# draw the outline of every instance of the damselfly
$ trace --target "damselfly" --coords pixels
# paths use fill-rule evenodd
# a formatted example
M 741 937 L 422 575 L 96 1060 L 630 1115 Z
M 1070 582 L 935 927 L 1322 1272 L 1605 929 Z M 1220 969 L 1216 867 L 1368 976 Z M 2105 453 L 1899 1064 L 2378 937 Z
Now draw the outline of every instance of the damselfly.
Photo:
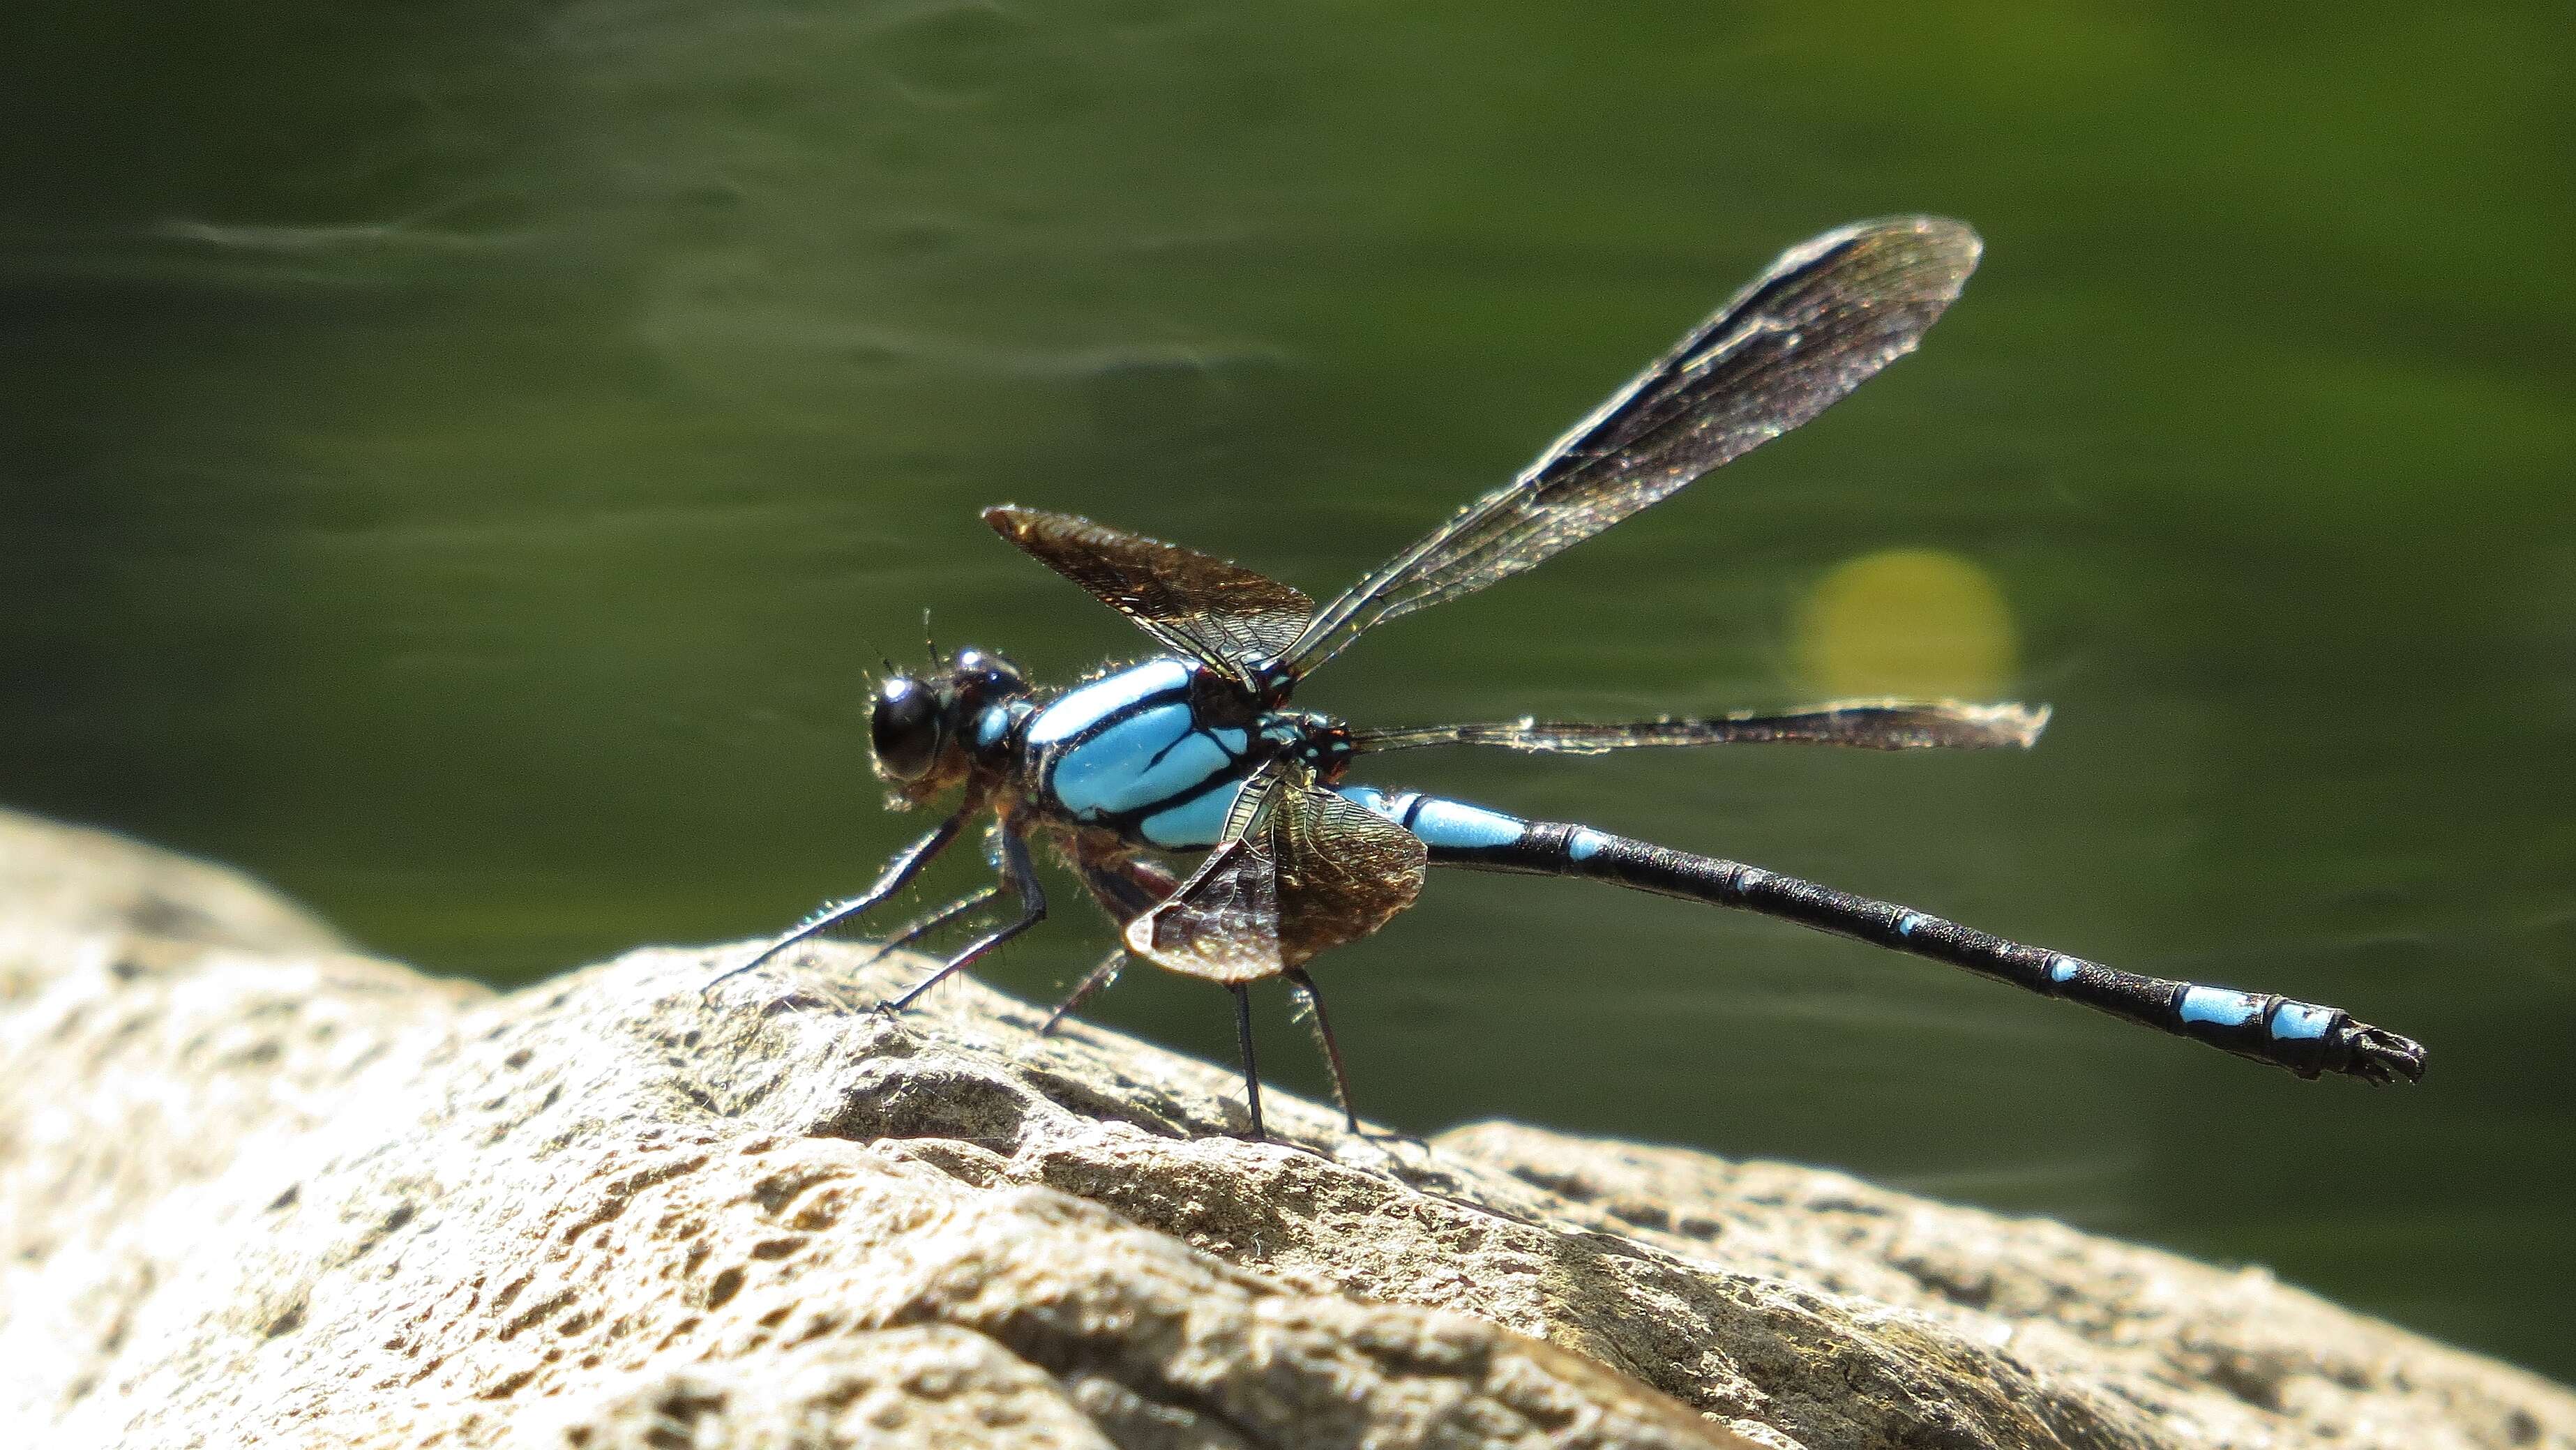
M 1927 913 L 1577 824 L 1528 820 L 1456 800 L 1344 782 L 1360 756 L 1446 744 L 1580 755 L 1632 748 L 1789 740 L 1870 748 L 2028 747 L 2046 724 L 2046 708 L 1937 702 L 1853 701 L 1782 713 L 1608 724 L 1522 721 L 1367 730 L 1288 706 L 1299 683 L 1370 627 L 1513 576 L 1677 491 L 1700 475 L 1805 422 L 1913 347 L 1959 293 L 1981 254 L 1978 237 L 1956 220 L 1907 216 L 1844 227 L 1794 248 L 1504 486 L 1485 495 L 1320 609 L 1298 591 L 1235 564 L 1073 516 L 1005 505 L 982 515 L 997 532 L 1135 622 L 1168 653 L 1059 693 L 1036 689 L 1003 657 L 967 648 L 922 677 L 896 671 L 876 685 L 870 726 L 875 768 L 902 807 L 960 794 L 941 823 L 893 858 L 866 893 L 827 907 L 734 970 L 743 971 L 883 903 L 984 816 L 999 881 L 898 933 L 909 944 L 1010 892 L 1019 908 L 889 1005 L 895 1009 L 1039 922 L 1047 909 L 1028 842 L 1050 842 L 1121 928 L 1121 941 L 1048 1021 L 1050 1028 L 1135 956 L 1234 993 L 1251 1136 L 1264 1136 L 1247 986 L 1281 976 L 1308 1001 L 1350 1129 L 1358 1131 L 1343 1063 L 1307 962 L 1325 950 L 1369 934 L 1415 901 L 1429 865 L 1580 878 L 1761 913 L 1954 965 L 2311 1077 L 2332 1071 L 2379 1083 L 2421 1077 L 2424 1048 L 2327 1005 L 2131 973 L 1980 932 Z M 1168 858 L 1205 852 L 1185 879 Z

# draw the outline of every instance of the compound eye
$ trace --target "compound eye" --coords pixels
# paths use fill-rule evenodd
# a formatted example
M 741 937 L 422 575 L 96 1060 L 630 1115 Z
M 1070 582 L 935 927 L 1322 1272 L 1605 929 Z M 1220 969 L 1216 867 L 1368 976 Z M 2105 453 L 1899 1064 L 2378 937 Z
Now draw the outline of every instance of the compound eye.
M 941 750 L 943 730 L 938 702 L 923 682 L 899 675 L 880 684 L 871 714 L 871 741 L 880 773 L 895 781 L 914 781 L 929 773 Z

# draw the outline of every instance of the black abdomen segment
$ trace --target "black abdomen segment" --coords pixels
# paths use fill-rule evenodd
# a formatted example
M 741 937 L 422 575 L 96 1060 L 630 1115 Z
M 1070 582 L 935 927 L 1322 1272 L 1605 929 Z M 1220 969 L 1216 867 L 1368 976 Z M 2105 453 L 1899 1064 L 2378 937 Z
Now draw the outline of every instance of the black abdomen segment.
M 1425 837 L 1431 863 L 1496 871 L 1596 878 L 1643 891 L 1756 912 L 1947 963 L 2051 997 L 2062 998 L 2311 1078 L 2331 1071 L 2378 1082 L 2419 1080 L 2427 1053 L 2411 1039 L 2359 1022 L 2337 1007 L 2127 972 L 2051 950 L 2012 942 L 1926 913 L 1738 863 L 1701 856 L 1568 823 L 1526 822 L 1517 834 L 1489 829 L 1473 842 L 1430 819 L 1444 809 L 1488 823 L 1513 819 L 1434 797 L 1384 797 L 1398 819 Z

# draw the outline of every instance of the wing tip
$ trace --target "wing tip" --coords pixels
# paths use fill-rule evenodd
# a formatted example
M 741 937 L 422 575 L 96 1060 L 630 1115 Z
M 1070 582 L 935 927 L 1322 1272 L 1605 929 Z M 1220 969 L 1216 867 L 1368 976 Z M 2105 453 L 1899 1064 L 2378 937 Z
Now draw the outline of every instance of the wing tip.
M 1944 283 L 1938 290 L 1945 298 L 1954 298 L 1981 261 L 1984 248 L 1983 238 L 1969 223 L 1950 217 L 1925 213 L 1908 213 L 1857 221 L 1829 231 L 1796 248 L 1783 258 L 1783 265 L 1811 260 L 1849 246 L 1869 241 L 1903 239 L 1915 245 L 1937 267 Z
M 1850 233 L 1907 233 L 1926 240 L 1941 250 L 1963 255 L 1972 262 L 1983 254 L 1983 239 L 1970 224 L 1956 218 L 1930 213 L 1904 213 L 1855 223 L 1843 230 Z
M 1924 235 L 1936 237 L 1944 251 L 1950 256 L 1960 285 L 1981 263 L 1985 245 L 1982 236 L 1967 223 L 1947 217 L 1925 217 Z
M 1975 703 L 1951 698 L 1922 700 L 1893 697 L 1838 699 L 1814 708 L 1819 712 L 1854 710 L 1896 711 L 1930 715 L 1935 734 L 1929 738 L 1906 738 L 1901 744 L 1884 748 L 1911 748 L 1917 744 L 1961 748 L 2033 748 L 2053 717 L 2053 705 L 2018 702 Z
M 1914 350 L 1923 332 L 1957 300 L 1982 257 L 1983 240 L 1966 222 L 1931 214 L 1900 214 L 1847 223 L 1789 248 L 1719 315 L 1728 315 L 1768 284 L 1814 270 L 1848 271 L 1867 278 L 1872 302 L 1907 320 L 1893 327 L 1888 349 L 1868 372 Z
M 2032 705 L 2016 702 L 2009 702 L 1990 707 L 1994 712 L 1993 720 L 2009 745 L 2026 749 L 2033 748 L 2053 717 L 2053 706 L 2047 703 Z
M 1942 707 L 1954 713 L 1960 721 L 1982 732 L 1979 737 L 1958 742 L 1962 744 L 2004 748 L 2030 749 L 2035 746 L 2052 718 L 2054 707 L 2045 703 L 2004 702 L 1985 704 L 1943 701 Z

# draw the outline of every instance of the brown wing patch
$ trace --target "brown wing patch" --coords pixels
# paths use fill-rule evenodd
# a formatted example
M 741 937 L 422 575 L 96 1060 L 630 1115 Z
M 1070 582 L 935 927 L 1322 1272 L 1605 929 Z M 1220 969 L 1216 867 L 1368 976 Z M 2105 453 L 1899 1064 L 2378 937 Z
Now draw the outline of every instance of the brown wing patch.
M 1164 644 L 1241 679 L 1251 664 L 1278 654 L 1303 631 L 1313 603 L 1298 590 L 1226 561 L 1176 545 L 1129 533 L 1077 516 L 1006 505 L 984 509 L 982 517 L 996 532 L 1140 625 Z
M 1240 793 L 1228 834 L 1169 899 L 1129 924 L 1125 937 L 1132 952 L 1176 972 L 1228 983 L 1249 982 L 1284 972 L 1337 945 L 1371 934 L 1418 897 L 1426 867 L 1426 848 L 1409 832 L 1305 778 L 1301 771 L 1277 762 Z

